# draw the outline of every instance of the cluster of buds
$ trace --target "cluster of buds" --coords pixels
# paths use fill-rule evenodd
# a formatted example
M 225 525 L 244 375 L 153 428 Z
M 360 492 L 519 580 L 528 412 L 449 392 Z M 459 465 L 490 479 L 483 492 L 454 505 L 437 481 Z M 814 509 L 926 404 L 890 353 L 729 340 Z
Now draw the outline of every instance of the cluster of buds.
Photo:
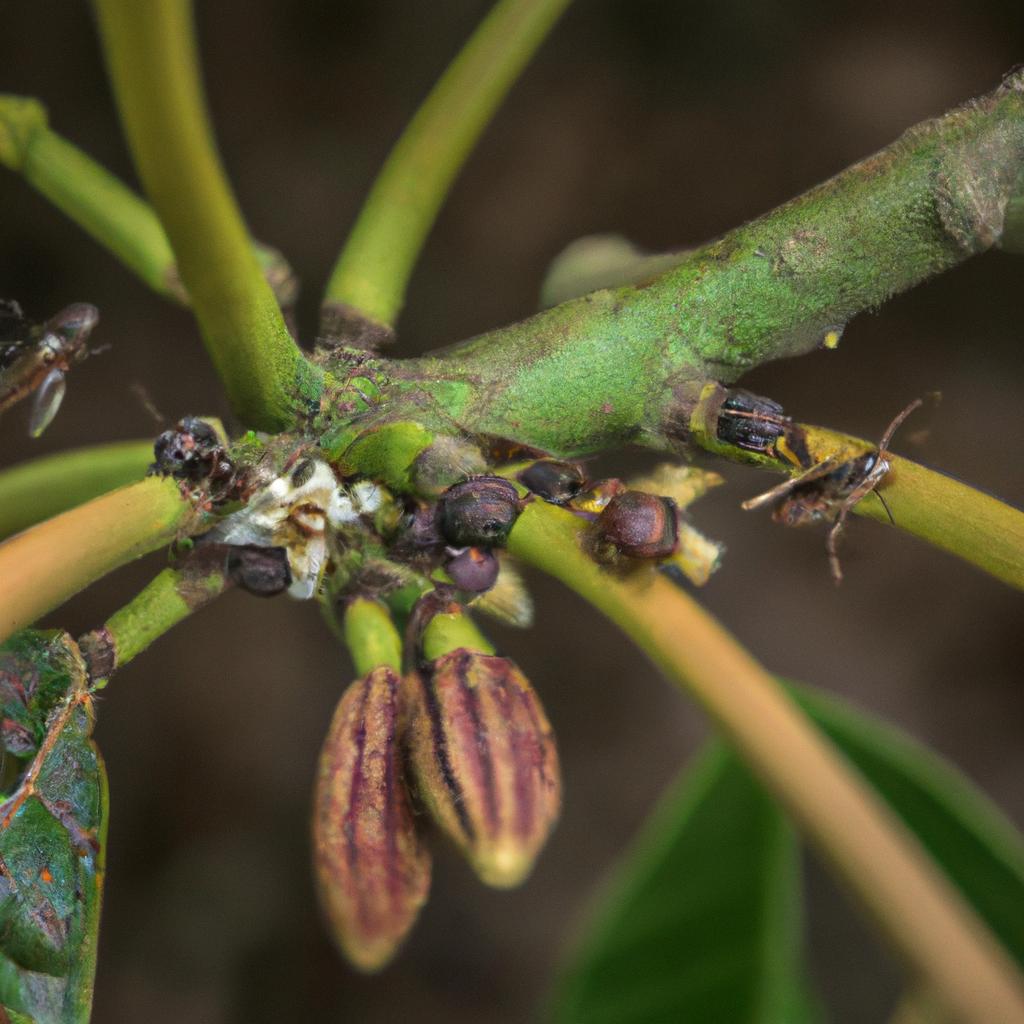
M 528 599 L 501 553 L 525 507 L 533 501 L 555 504 L 586 521 L 591 554 L 621 571 L 644 562 L 677 569 L 702 583 L 717 563 L 721 550 L 691 527 L 683 509 L 718 479 L 698 470 L 665 467 L 635 487 L 614 479 L 588 480 L 579 465 L 546 458 L 502 466 L 503 475 L 477 474 L 445 480 L 445 472 L 418 475 L 433 482 L 427 490 L 394 490 L 313 455 L 307 446 L 285 457 L 271 475 L 267 458 L 259 487 L 251 489 L 245 507 L 224 518 L 202 541 L 227 548 L 226 571 L 233 581 L 254 593 L 320 597 L 331 619 L 340 614 L 359 677 L 341 697 L 321 753 L 313 813 L 314 864 L 322 906 L 337 944 L 353 965 L 372 972 L 390 960 L 412 926 L 428 893 L 432 863 L 420 826 L 429 821 L 462 852 L 483 883 L 498 887 L 516 886 L 527 877 L 559 814 L 561 785 L 554 737 L 540 701 L 519 667 L 495 652 L 473 625 L 465 606 L 487 610 L 519 625 L 528 618 Z M 186 475 L 213 447 L 191 421 L 161 446 L 165 462 Z M 407 620 L 404 645 L 390 613 Z
M 441 590 L 424 595 L 411 616 L 405 676 L 386 664 L 373 667 L 342 695 L 321 754 L 313 817 L 314 862 L 321 902 L 337 944 L 350 961 L 363 970 L 377 970 L 389 960 L 413 924 L 430 886 L 430 857 L 417 828 L 413 807 L 419 806 L 462 852 L 483 882 L 500 888 L 516 885 L 527 876 L 557 817 L 560 804 L 560 776 L 553 733 L 538 698 L 522 672 L 510 660 L 492 654 L 460 607 Z M 374 602 L 357 599 L 351 606 L 355 615 L 373 614 Z M 369 645 L 375 649 L 399 648 L 396 638 Z

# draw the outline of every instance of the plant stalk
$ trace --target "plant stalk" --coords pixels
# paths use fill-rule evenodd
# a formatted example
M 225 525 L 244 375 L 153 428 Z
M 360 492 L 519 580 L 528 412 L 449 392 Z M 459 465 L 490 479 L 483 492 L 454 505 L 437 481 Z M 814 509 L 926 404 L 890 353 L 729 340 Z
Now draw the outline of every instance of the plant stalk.
M 29 625 L 102 576 L 132 560 L 171 543 L 178 536 L 195 528 L 203 517 L 182 494 L 174 479 L 153 477 L 106 494 L 30 528 L 0 544 L 0 643 L 17 630 Z
M 621 578 L 595 565 L 583 548 L 584 524 L 566 511 L 534 501 L 521 514 L 509 538 L 509 553 L 561 580 L 621 627 L 678 686 L 696 698 L 757 774 L 829 860 L 908 965 L 962 1020 L 971 1024 L 1024 1020 L 1024 983 L 1007 954 L 907 830 L 803 716 L 776 681 L 685 593 L 655 571 L 642 569 Z
M 96 0 L 103 46 L 125 130 L 140 177 L 171 242 L 184 286 L 190 298 L 209 352 L 236 414 L 245 425 L 271 430 L 284 429 L 318 407 L 323 375 L 305 359 L 290 335 L 273 294 L 261 272 L 250 239 L 216 152 L 201 90 L 190 3 L 185 0 L 150 0 L 142 5 L 131 0 Z
M 570 0 L 499 0 L 427 97 L 390 154 L 369 195 L 329 279 L 324 298 L 321 333 L 347 341 L 379 344 L 391 339 L 416 259 L 456 176 L 506 94 Z

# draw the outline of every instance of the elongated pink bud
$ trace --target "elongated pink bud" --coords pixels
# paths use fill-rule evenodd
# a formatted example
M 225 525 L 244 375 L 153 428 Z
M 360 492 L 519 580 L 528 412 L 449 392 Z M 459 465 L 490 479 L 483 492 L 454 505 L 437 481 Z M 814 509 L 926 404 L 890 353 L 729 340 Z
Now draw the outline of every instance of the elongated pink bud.
M 321 753 L 313 814 L 314 861 L 320 899 L 338 947 L 355 966 L 366 971 L 378 970 L 390 959 L 413 924 L 430 886 L 430 859 L 415 830 L 409 799 L 402 779 L 398 732 L 401 679 L 392 669 L 380 666 L 349 687 L 339 702 Z
M 498 887 L 515 886 L 527 876 L 558 815 L 560 804 L 560 774 L 554 737 L 539 700 L 523 673 L 508 659 L 459 648 L 439 657 L 421 672 L 407 676 L 410 714 L 407 741 L 418 794 L 439 825 L 464 852 L 483 881 Z

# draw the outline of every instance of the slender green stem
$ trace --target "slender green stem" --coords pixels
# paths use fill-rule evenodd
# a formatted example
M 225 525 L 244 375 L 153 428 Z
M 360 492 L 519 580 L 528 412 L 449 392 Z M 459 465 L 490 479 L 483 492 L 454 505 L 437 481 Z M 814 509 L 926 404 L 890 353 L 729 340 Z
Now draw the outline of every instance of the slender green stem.
M 116 488 L 142 479 L 154 457 L 152 440 L 137 440 L 81 448 L 24 462 L 0 472 L 0 539 Z
M 175 625 L 219 596 L 229 585 L 224 570 L 222 549 L 214 552 L 211 547 L 196 549 L 179 567 L 164 569 L 134 598 L 111 616 L 103 626 L 89 632 L 79 639 L 79 645 L 88 660 L 93 681 L 106 680 L 116 670 L 124 666 Z
M 158 293 L 180 303 L 188 302 L 167 236 L 151 206 L 93 159 L 48 127 L 46 111 L 37 100 L 9 95 L 0 95 L 0 162 L 15 171 Z M 281 305 L 290 306 L 297 296 L 294 275 L 281 253 L 270 247 L 256 243 L 256 256 Z
M 183 282 L 202 329 L 204 340 L 237 415 L 247 425 L 277 430 L 294 424 L 298 415 L 317 408 L 322 378 L 295 345 L 253 252 L 251 241 L 217 156 L 201 91 L 190 3 L 185 0 L 153 0 L 142 4 L 129 0 L 96 0 L 104 48 L 125 131 L 142 181 L 171 241 Z
M 352 658 L 357 677 L 362 678 L 379 666 L 387 666 L 400 673 L 402 669 L 402 645 L 401 638 L 386 607 L 377 601 L 366 598 L 355 598 L 345 606 L 343 625 L 344 639 Z
M 111 492 L 32 527 L 0 544 L 0 640 L 32 623 L 105 574 L 134 559 L 172 542 L 177 536 L 197 530 L 203 515 L 193 507 L 173 479 L 154 477 Z
M 570 0 L 499 0 L 433 89 L 389 155 L 331 275 L 325 292 L 322 331 L 353 341 L 360 333 L 378 341 L 391 334 L 402 306 L 411 271 L 453 181 L 485 127 L 516 79 Z
M 495 653 L 494 647 L 484 636 L 468 613 L 461 611 L 443 612 L 432 617 L 424 628 L 421 640 L 422 656 L 424 661 L 431 662 L 454 650 L 465 649 L 490 655 Z
M 624 578 L 600 569 L 584 552 L 585 524 L 568 512 L 537 501 L 525 507 L 511 533 L 508 550 L 521 560 L 553 575 L 594 605 L 628 634 L 676 684 L 697 699 L 749 764 L 838 871 L 910 967 L 965 1023 L 984 1024 L 996 1020 L 1024 1020 L 1024 983 L 1009 957 L 908 831 L 804 717 L 779 684 L 694 601 L 657 572 L 643 568 Z

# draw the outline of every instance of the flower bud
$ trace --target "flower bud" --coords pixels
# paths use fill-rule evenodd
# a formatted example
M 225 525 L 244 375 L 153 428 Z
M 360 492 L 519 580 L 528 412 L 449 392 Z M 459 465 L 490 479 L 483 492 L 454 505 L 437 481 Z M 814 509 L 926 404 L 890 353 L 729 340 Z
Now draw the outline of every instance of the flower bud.
M 313 852 L 320 899 L 338 946 L 353 964 L 364 971 L 378 970 L 390 959 L 412 925 L 429 889 L 430 859 L 415 830 L 409 798 L 402 781 L 398 738 L 401 680 L 391 668 L 381 666 L 350 686 L 338 704 L 321 752 L 313 815 Z
M 410 713 L 407 738 L 410 765 L 419 795 L 436 822 L 463 851 L 482 880 L 497 887 L 513 887 L 527 876 L 557 817 L 560 805 L 560 773 L 553 733 L 536 694 L 521 671 L 508 659 L 459 648 L 439 657 L 421 672 L 407 677 Z
M 441 497 L 439 522 L 442 534 L 449 543 L 457 547 L 487 547 L 503 544 L 520 512 L 521 504 L 516 487 L 500 477 L 475 477 L 449 488 Z
M 621 554 L 638 558 L 665 558 L 676 550 L 678 539 L 678 516 L 675 504 L 671 499 L 639 491 L 629 490 L 614 496 L 602 512 L 597 522 L 597 531 L 601 543 L 609 544 Z
M 488 591 L 494 585 L 498 577 L 500 568 L 497 557 L 489 550 L 470 547 L 461 550 L 445 563 L 445 570 L 455 586 L 461 590 L 473 593 Z

